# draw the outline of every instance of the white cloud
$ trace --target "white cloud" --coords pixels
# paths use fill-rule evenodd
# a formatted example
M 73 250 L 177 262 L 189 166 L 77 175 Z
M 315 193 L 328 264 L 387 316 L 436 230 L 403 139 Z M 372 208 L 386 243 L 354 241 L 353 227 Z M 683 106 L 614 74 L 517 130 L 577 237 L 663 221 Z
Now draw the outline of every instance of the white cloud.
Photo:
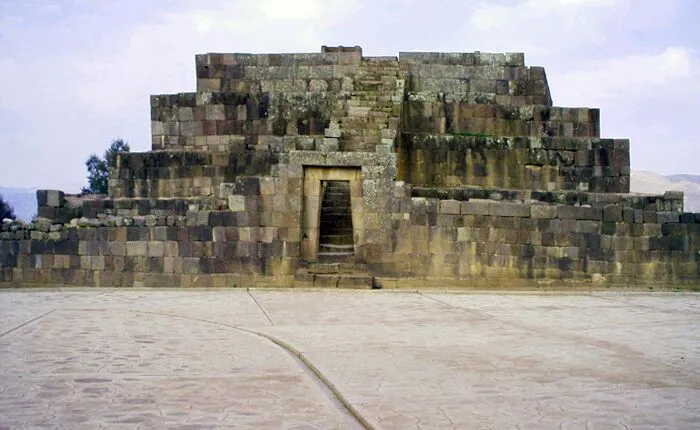
M 282 52 L 288 50 L 296 52 L 301 49 L 315 51 L 320 49 L 325 28 L 358 6 L 356 1 L 324 0 L 304 0 L 297 2 L 282 0 L 268 0 L 262 3 L 247 1 L 225 4 L 217 8 L 168 13 L 162 16 L 157 24 L 141 24 L 132 29 L 129 35 L 112 47 L 103 49 L 104 56 L 82 58 L 75 68 L 80 77 L 75 80 L 78 84 L 73 90 L 81 102 L 106 115 L 117 114 L 135 103 L 147 103 L 149 94 L 189 91 L 194 90 L 194 54 L 209 52 Z
M 62 11 L 62 6 L 58 4 L 40 4 L 37 8 L 37 12 L 44 14 L 58 13 L 58 12 Z
M 631 98 L 637 100 L 668 96 L 681 91 L 685 93 L 698 92 L 700 77 L 697 72 L 700 62 L 687 47 L 669 47 L 659 53 L 631 55 L 593 63 L 587 68 L 550 77 L 550 86 L 557 99 L 567 102 L 575 100 L 594 104 L 601 103 L 608 99 Z
M 301 21 L 286 13 L 271 16 L 260 1 L 244 0 L 233 2 L 183 0 L 166 12 L 156 10 L 115 25 L 105 17 L 103 5 L 94 3 L 96 9 L 82 9 L 78 13 L 45 25 L 29 11 L 25 21 L 5 19 L 2 29 L 11 49 L 0 53 L 0 109 L 8 113 L 0 121 L 6 137 L 0 140 L 0 149 L 21 148 L 13 159 L 15 163 L 0 172 L 0 183 L 60 187 L 75 191 L 75 184 L 84 182 L 83 160 L 91 152 L 101 153 L 110 140 L 118 136 L 125 137 L 136 151 L 150 150 L 149 95 L 193 91 L 195 87 L 194 54 L 209 52 L 311 52 L 320 50 L 328 31 L 360 5 L 356 2 L 306 0 L 307 10 L 318 11 Z M 82 32 L 77 36 L 67 31 L 77 28 Z M 69 46 L 65 40 L 77 41 Z M 8 115 L 16 119 L 11 124 Z M 28 71 L 42 71 L 35 75 Z
M 507 4 L 495 4 L 491 2 L 482 4 L 476 8 L 470 19 L 471 23 L 479 30 L 490 30 L 498 28 L 520 27 L 529 26 L 535 21 L 541 21 L 548 20 L 554 17 L 561 19 L 577 18 L 577 15 L 586 12 L 584 9 L 594 7 L 614 7 L 617 3 L 613 0 L 529 0 Z
M 266 18 L 274 20 L 305 20 L 314 19 L 318 16 L 322 5 L 319 1 L 313 0 L 299 0 L 295 1 L 281 0 L 266 0 L 261 2 L 261 10 Z
M 498 51 L 522 51 L 535 58 L 554 59 L 556 55 L 571 55 L 572 60 L 583 55 L 587 58 L 597 56 L 599 51 L 608 52 L 621 46 L 622 38 L 629 37 L 630 32 L 664 28 L 672 24 L 677 17 L 682 0 L 666 0 L 662 2 L 654 0 L 543 0 L 497 1 L 479 3 L 470 16 L 469 25 L 465 30 L 466 39 L 480 41 L 483 50 Z M 624 40 L 624 44 L 628 45 L 634 40 Z
M 277 20 L 286 20 L 315 21 L 321 19 L 325 16 L 331 20 L 355 10 L 360 6 L 358 0 L 297 0 L 293 1 L 287 0 L 261 0 L 259 4 L 260 9 L 266 19 Z
M 656 52 L 637 54 L 591 62 L 586 68 L 548 76 L 555 105 L 600 107 L 601 111 L 601 134 L 605 137 L 628 137 L 631 141 L 632 168 L 665 173 L 697 173 L 697 161 L 690 155 L 696 151 L 697 146 L 689 127 L 694 121 L 695 112 L 700 111 L 700 59 L 694 51 L 687 47 L 677 46 L 663 49 Z
M 632 137 L 634 167 L 654 170 L 653 162 L 660 160 L 659 141 L 674 142 L 663 152 L 669 165 L 680 165 L 693 157 L 669 158 L 687 149 L 694 112 L 700 111 L 698 47 L 676 35 L 689 28 L 667 31 L 668 26 L 684 25 L 678 16 L 680 0 L 492 0 L 479 3 L 435 0 L 431 3 L 409 0 L 378 1 L 360 0 L 168 0 L 168 8 L 137 0 L 125 1 L 122 7 L 108 0 L 74 0 L 59 13 L 36 14 L 41 5 L 65 2 L 28 0 L 0 17 L 0 126 L 4 132 L 0 150 L 13 149 L 13 164 L 0 166 L 0 184 L 35 185 L 75 189 L 74 184 L 84 181 L 83 159 L 91 152 L 102 152 L 112 137 L 123 136 L 136 151 L 150 148 L 148 95 L 195 90 L 194 54 L 208 52 L 317 52 L 322 44 L 360 44 L 373 55 L 396 55 L 399 50 L 524 51 L 529 64 L 546 65 L 555 103 L 561 105 L 601 107 L 604 135 Z M 357 13 L 362 6 L 369 11 Z
M 17 16 L 7 15 L 9 16 L 0 17 L 0 40 L 6 38 L 24 22 L 23 17 Z

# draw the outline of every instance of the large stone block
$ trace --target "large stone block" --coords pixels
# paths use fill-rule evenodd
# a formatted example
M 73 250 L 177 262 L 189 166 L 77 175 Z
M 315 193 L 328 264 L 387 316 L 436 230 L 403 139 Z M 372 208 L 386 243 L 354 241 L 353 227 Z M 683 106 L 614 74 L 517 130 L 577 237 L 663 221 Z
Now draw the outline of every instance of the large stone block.
M 606 221 L 619 222 L 623 220 L 622 207 L 618 205 L 606 205 L 603 209 L 603 220 Z
M 659 224 L 670 223 L 678 223 L 680 220 L 680 214 L 676 212 L 658 212 L 656 217 Z
M 520 203 L 498 202 L 489 202 L 489 210 L 488 214 L 491 216 L 512 217 L 531 217 L 531 205 L 527 204 Z
M 567 219 L 594 220 L 602 220 L 602 209 L 599 208 L 580 206 L 560 205 L 558 208 L 558 218 Z
M 200 273 L 201 269 L 200 268 L 200 257 L 187 257 L 182 259 L 182 273 L 185 274 L 192 275 Z
M 461 202 L 456 200 L 440 200 L 439 212 L 442 214 L 451 215 L 459 215 L 461 212 Z
M 531 206 L 531 217 L 537 219 L 551 219 L 556 218 L 558 214 L 558 210 L 557 206 L 553 205 L 548 205 L 536 204 Z
M 148 244 L 148 256 L 151 257 L 163 257 L 164 255 L 164 242 L 160 241 L 149 241 Z
M 228 207 L 230 211 L 235 212 L 242 212 L 246 210 L 245 199 L 245 195 L 228 195 Z
M 486 200 L 470 200 L 468 201 L 461 202 L 460 212 L 464 215 L 489 215 L 489 209 L 490 201 Z
M 147 241 L 127 241 L 126 244 L 126 255 L 132 257 L 144 257 L 148 255 L 148 250 Z
M 63 191 L 55 190 L 41 190 L 37 192 L 38 196 L 41 191 L 42 197 L 38 199 L 40 204 L 42 199 L 45 192 L 45 205 L 52 208 L 62 208 L 65 203 L 65 195 Z

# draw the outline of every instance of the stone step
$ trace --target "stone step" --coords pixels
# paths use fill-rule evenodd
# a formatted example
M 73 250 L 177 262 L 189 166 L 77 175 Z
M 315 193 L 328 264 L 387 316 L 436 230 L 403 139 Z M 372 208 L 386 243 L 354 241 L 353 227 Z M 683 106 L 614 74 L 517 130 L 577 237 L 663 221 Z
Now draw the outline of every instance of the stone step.
M 347 224 L 351 226 L 349 213 L 351 212 L 351 208 L 345 206 L 340 206 L 329 208 L 325 211 L 322 207 L 321 214 L 321 218 L 320 223 L 325 226 L 329 223 L 336 223 L 340 222 L 347 221 Z
M 321 236 L 319 239 L 319 245 L 350 245 L 354 243 L 352 229 L 347 227 L 346 229 L 336 232 L 329 233 Z
M 362 129 L 358 128 L 353 128 L 341 129 L 341 140 L 344 138 L 351 138 L 355 137 L 360 138 L 381 139 L 381 130 L 385 127 L 380 127 L 374 128 L 366 128 Z
M 344 245 L 353 244 L 353 232 L 351 226 L 343 226 L 330 231 L 324 232 L 319 238 L 319 243 L 321 244 Z
M 327 197 L 326 198 L 323 203 L 322 208 L 337 209 L 348 209 L 348 200 L 349 194 L 344 195 L 338 195 Z
M 345 229 L 349 229 L 350 230 L 349 234 L 352 234 L 352 222 L 348 219 L 346 215 L 342 214 L 334 214 L 330 215 L 326 214 L 323 219 L 320 223 L 320 227 L 326 229 L 322 235 L 322 237 L 327 234 L 346 234 Z
M 331 216 L 332 215 L 346 215 L 349 208 L 347 206 L 346 202 L 342 202 L 342 205 L 332 206 L 325 206 L 321 208 L 321 212 L 323 216 L 327 215 Z
M 337 252 L 348 253 L 354 256 L 353 237 L 353 232 L 350 191 L 348 182 L 340 181 L 329 181 L 325 183 L 321 205 L 319 228 L 319 251 L 323 254 L 327 254 L 325 258 L 347 258 L 343 255 L 336 255 Z M 341 245 L 346 247 L 334 248 Z
M 330 198 L 326 201 L 324 201 L 322 208 L 337 209 L 342 209 L 347 210 L 348 206 L 347 195 L 335 198 Z
M 347 150 L 358 150 L 362 149 L 365 150 L 381 143 L 381 139 L 378 138 L 372 139 L 354 137 L 342 138 L 343 146 Z
M 370 126 L 357 126 L 341 127 L 341 138 L 343 135 L 354 136 L 381 136 L 381 130 L 388 128 L 379 124 Z
M 311 274 L 323 274 L 340 273 L 340 263 L 315 263 L 309 265 L 306 269 L 306 273 Z
M 342 241 L 348 238 L 352 239 L 353 235 L 352 226 L 348 224 L 343 226 L 335 226 L 335 224 L 321 226 L 330 229 L 320 234 L 319 243 L 339 243 L 337 244 L 347 243 Z
M 345 199 L 349 195 L 349 191 L 347 189 L 333 188 L 328 187 L 325 191 L 324 197 L 326 198 L 330 201 L 334 201 L 340 199 Z
M 369 106 L 348 106 L 347 112 L 347 116 L 350 117 L 368 117 L 369 114 L 373 107 Z
M 369 121 L 368 117 L 361 118 L 355 117 L 343 117 L 342 119 L 341 117 L 342 122 L 339 124 L 342 129 L 342 127 L 359 126 L 364 126 L 368 125 Z
M 347 206 L 350 202 L 350 193 L 331 192 L 324 195 L 324 199 L 320 207 L 332 207 L 336 208 L 340 206 Z
M 313 262 L 302 262 L 300 267 L 297 273 L 310 273 L 314 274 L 319 273 L 349 273 L 362 274 L 360 273 L 369 274 L 370 272 L 368 267 L 365 263 L 353 262 L 327 263 Z
M 325 274 L 321 273 L 315 274 L 300 270 L 295 276 L 295 288 L 337 288 L 360 289 L 369 289 L 376 288 L 374 277 L 366 273 L 331 273 Z
M 335 224 L 329 225 L 323 225 L 320 227 L 329 228 L 329 231 L 325 231 L 321 233 L 319 239 L 319 243 L 338 243 L 333 241 L 343 240 L 349 237 L 352 238 L 353 233 L 351 225 L 340 226 L 333 228 Z
M 349 252 L 354 253 L 354 244 L 350 243 L 335 244 L 329 243 L 324 243 L 319 245 L 319 251 L 328 253 L 329 252 Z
M 318 252 L 318 261 L 321 263 L 350 263 L 354 261 L 355 257 L 354 252 Z
M 354 263 L 307 263 L 299 269 L 298 273 L 319 274 L 328 274 L 332 273 L 345 274 L 369 274 L 368 268 L 365 264 L 353 262 Z
M 343 210 L 330 210 L 321 212 L 321 217 L 320 224 L 325 227 L 335 223 L 340 223 L 346 220 L 346 224 L 351 226 L 351 218 L 350 214 L 351 210 L 349 207 L 345 206 L 344 208 L 332 208 L 335 209 L 345 209 Z
M 346 139 L 351 139 L 356 138 L 363 139 L 369 139 L 381 141 L 381 134 L 379 129 L 374 129 L 370 130 L 366 129 L 343 129 L 342 132 L 341 140 Z

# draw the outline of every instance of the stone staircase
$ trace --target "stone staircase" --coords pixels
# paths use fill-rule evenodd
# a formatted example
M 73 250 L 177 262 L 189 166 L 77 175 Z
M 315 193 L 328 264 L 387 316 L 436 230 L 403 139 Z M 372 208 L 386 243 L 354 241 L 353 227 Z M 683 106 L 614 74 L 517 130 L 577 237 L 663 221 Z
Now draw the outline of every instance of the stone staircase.
M 362 289 L 369 289 L 378 288 L 374 278 L 370 273 L 366 265 L 359 263 L 322 263 L 304 263 L 298 270 L 295 276 L 295 287 L 300 288 L 339 288 Z
M 334 288 L 357 288 L 366 289 L 375 287 L 374 279 L 366 265 L 355 262 L 351 201 L 349 181 L 323 181 L 319 234 L 318 262 L 307 262 L 296 272 L 295 281 L 295 287 Z
M 398 60 L 394 58 L 370 58 L 363 59 L 359 72 L 355 79 L 350 96 L 345 102 L 345 108 L 346 116 L 338 119 L 340 130 L 340 149 L 347 151 L 365 151 L 374 152 L 377 144 L 393 144 L 399 122 L 400 106 L 403 97 L 404 85 L 400 77 Z
M 352 262 L 354 258 L 354 248 L 350 190 L 348 181 L 324 181 L 323 184 L 319 232 L 319 249 L 318 256 L 319 262 L 328 263 Z

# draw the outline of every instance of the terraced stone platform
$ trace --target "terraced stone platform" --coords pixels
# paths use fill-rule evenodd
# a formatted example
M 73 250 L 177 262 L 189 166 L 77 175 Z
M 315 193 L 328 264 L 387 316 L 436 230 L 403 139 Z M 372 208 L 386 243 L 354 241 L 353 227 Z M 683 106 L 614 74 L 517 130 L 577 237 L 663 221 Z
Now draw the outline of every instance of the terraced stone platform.
M 0 290 L 0 428 L 321 428 L 433 429 L 456 428 L 564 428 L 568 429 L 655 428 L 691 429 L 700 421 L 700 295 L 688 293 L 494 294 L 438 292 L 317 290 Z

